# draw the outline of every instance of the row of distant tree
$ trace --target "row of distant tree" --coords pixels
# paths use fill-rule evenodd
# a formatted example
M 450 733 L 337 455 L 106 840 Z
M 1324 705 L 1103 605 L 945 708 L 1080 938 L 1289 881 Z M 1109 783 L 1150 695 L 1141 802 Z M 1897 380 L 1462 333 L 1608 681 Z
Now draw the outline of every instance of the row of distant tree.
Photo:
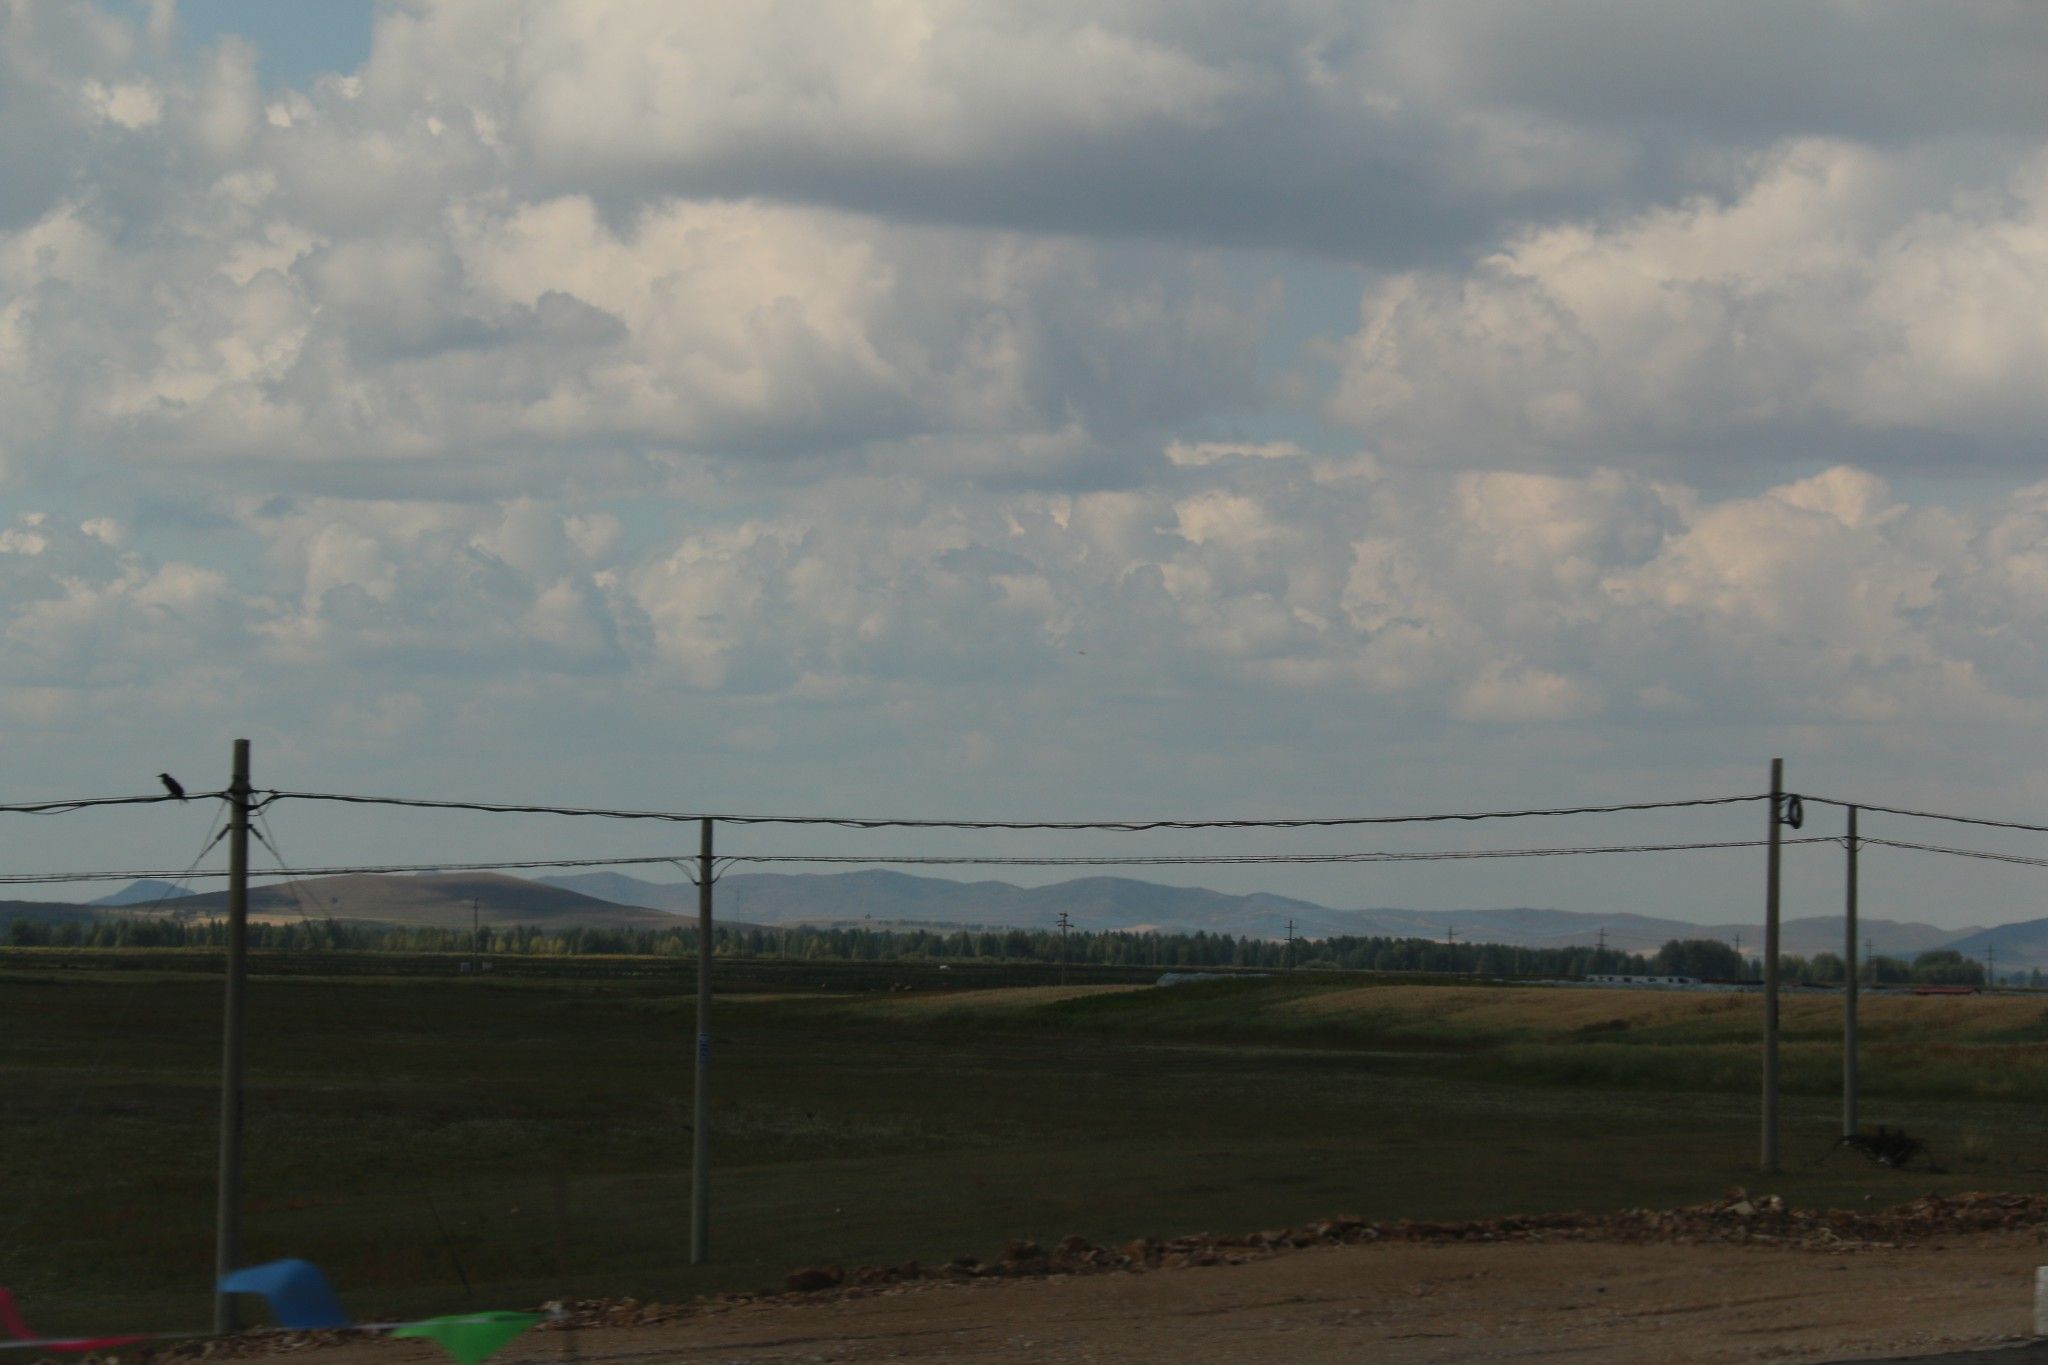
M 1953 949 L 1936 949 L 1922 952 L 1910 960 L 1881 954 L 1870 957 L 1858 968 L 1858 982 L 1882 984 L 1985 984 L 1986 976 L 1984 966 Z M 1752 978 L 1761 974 L 1761 959 L 1744 958 L 1729 944 L 1716 940 L 1693 939 L 1668 941 L 1651 961 L 1654 972 L 1710 979 Z M 1824 951 L 1809 957 L 1781 954 L 1779 959 L 1781 979 L 1808 984 L 1840 984 L 1846 980 L 1847 968 L 1842 955 Z M 2030 983 L 2041 984 L 2041 974 L 2034 970 Z
M 1287 967 L 1564 978 L 1603 974 L 1683 975 L 1712 980 L 1751 979 L 1761 974 L 1760 963 L 1718 940 L 1673 940 L 1652 956 L 1590 947 L 1538 948 L 1374 936 L 1346 936 L 1286 943 L 1228 934 L 1100 932 L 964 928 L 906 929 L 806 925 L 715 929 L 714 953 L 722 957 L 861 961 L 916 960 L 1068 962 L 1117 966 L 1216 967 L 1279 970 Z M 634 930 L 579 927 L 550 932 L 530 925 L 464 930 L 308 920 L 248 926 L 250 947 L 278 951 L 330 950 L 558 955 L 695 956 L 695 926 Z M 220 948 L 226 932 L 221 921 L 176 921 L 139 917 L 54 924 L 15 919 L 4 937 L 9 945 L 102 948 Z M 1953 950 L 1933 950 L 1911 960 L 1879 955 L 1865 964 L 1859 979 L 1881 983 L 1982 984 L 1984 968 Z M 1781 955 L 1781 976 L 1788 981 L 1827 984 L 1844 980 L 1844 959 L 1831 952 L 1811 956 Z
M 1531 976 L 1647 971 L 1648 958 L 1611 949 L 1575 948 L 1542 949 L 1381 937 L 1345 937 L 1287 943 L 1227 934 L 1195 933 L 1077 932 L 995 928 L 880 929 L 856 925 L 719 928 L 714 931 L 714 953 L 724 957 L 868 961 L 923 960 L 1063 961 L 1117 966 L 1220 967 L 1279 970 L 1287 966 Z M 297 923 L 255 923 L 247 926 L 251 948 L 284 951 L 334 950 L 555 955 L 601 954 L 695 956 L 697 931 L 686 922 L 664 929 L 571 928 L 552 932 L 529 926 L 468 929 L 418 928 L 308 919 Z M 89 923 L 13 921 L 5 938 L 11 945 L 104 948 L 220 948 L 226 935 L 222 922 L 110 917 Z

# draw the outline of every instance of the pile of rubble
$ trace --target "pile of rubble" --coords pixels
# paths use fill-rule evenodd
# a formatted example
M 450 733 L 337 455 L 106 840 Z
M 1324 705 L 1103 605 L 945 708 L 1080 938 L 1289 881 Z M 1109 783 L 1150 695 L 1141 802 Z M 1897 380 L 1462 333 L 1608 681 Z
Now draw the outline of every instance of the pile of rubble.
M 1072 1235 L 1049 1247 L 1027 1240 L 1012 1241 L 990 1262 L 967 1255 L 932 1266 L 913 1261 L 881 1266 L 813 1266 L 790 1274 L 782 1291 L 725 1293 L 682 1304 L 649 1303 L 633 1299 L 563 1300 L 542 1305 L 551 1318 L 539 1330 L 642 1326 L 716 1313 L 747 1303 L 904 1292 L 914 1283 L 1128 1272 L 1241 1263 L 1294 1250 L 1373 1242 L 1450 1243 L 1577 1241 L 1695 1244 L 1711 1242 L 1772 1245 L 1838 1254 L 1987 1231 L 2031 1231 L 2048 1241 L 2048 1196 L 1980 1193 L 1926 1196 L 1903 1205 L 1866 1211 L 1795 1209 L 1777 1195 L 1754 1195 L 1737 1187 L 1716 1201 L 1674 1210 L 1637 1209 L 1601 1214 L 1571 1212 L 1469 1221 L 1370 1221 L 1349 1215 L 1240 1236 L 1197 1234 L 1167 1239 L 1143 1238 L 1109 1247 Z M 187 1343 L 154 1353 L 154 1359 L 221 1359 L 306 1349 L 346 1338 L 346 1332 L 266 1333 Z
M 573 1301 L 548 1306 L 558 1314 L 557 1327 L 633 1325 L 665 1321 L 746 1302 L 823 1295 L 846 1297 L 899 1290 L 912 1282 L 986 1280 L 1233 1264 L 1298 1249 L 1384 1241 L 1439 1243 L 1578 1241 L 1693 1244 L 1709 1242 L 1776 1245 L 1836 1254 L 1982 1231 L 2030 1229 L 2048 1241 L 2048 1196 L 1976 1193 L 1926 1197 L 1893 1208 L 1865 1211 L 1795 1209 L 1777 1195 L 1753 1195 L 1738 1187 L 1716 1201 L 1674 1210 L 1638 1209 L 1606 1214 L 1560 1213 L 1460 1222 L 1415 1221 L 1375 1222 L 1347 1215 L 1238 1237 L 1201 1234 L 1104 1246 L 1073 1235 L 1049 1247 L 1027 1240 L 1013 1241 L 991 1262 L 967 1255 L 930 1266 L 914 1261 L 872 1267 L 812 1266 L 791 1273 L 782 1292 L 726 1294 L 691 1305 L 643 1304 L 633 1300 Z

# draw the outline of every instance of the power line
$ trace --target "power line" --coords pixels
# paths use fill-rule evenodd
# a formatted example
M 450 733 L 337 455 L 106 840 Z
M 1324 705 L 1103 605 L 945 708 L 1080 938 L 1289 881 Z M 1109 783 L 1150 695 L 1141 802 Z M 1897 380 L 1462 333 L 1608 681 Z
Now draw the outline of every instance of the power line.
M 263 793 L 262 806 L 286 800 L 495 813 L 537 814 L 680 823 L 708 820 L 738 825 L 765 824 L 828 826 L 853 829 L 912 828 L 979 830 L 1140 832 L 1166 830 L 1321 828 L 1620 813 L 1727 805 L 1767 800 L 1763 794 L 1599 805 L 1380 816 L 1101 820 L 1097 821 L 1006 820 L 786 815 L 668 811 L 485 802 L 275 790 Z
M 1849 801 L 1821 796 L 1806 796 L 1806 800 L 1844 808 L 1852 806 L 1864 812 L 1876 812 L 1910 818 L 1931 820 L 1985 827 L 2042 833 L 2048 833 L 2048 825 L 1906 808 L 1892 807 L 1861 801 Z M 1863 842 L 1880 842 L 1875 839 Z
M 754 863 L 869 865 L 1057 866 L 1136 866 L 1326 864 L 1424 862 L 1714 850 L 1764 847 L 1763 839 L 1649 844 L 1422 851 L 1376 851 L 1218 855 L 1118 855 L 1055 857 L 967 855 L 731 855 L 728 861 Z M 1837 842 L 1827 836 L 1784 840 L 1784 846 Z
M 619 858 L 600 858 L 464 863 L 355 865 L 291 870 L 281 865 L 278 874 L 256 872 L 258 876 L 279 875 L 287 879 L 358 874 L 389 874 L 485 871 L 512 869 L 564 869 L 676 863 L 680 855 Z M 155 870 L 112 870 L 41 874 L 0 874 L 0 885 L 24 885 L 133 880 L 165 878 L 174 874 Z M 188 878 L 223 878 L 230 874 L 222 868 L 176 874 Z
M 1858 840 L 1863 846 L 1875 845 L 1913 851 L 1928 852 L 1960 857 L 2048 868 L 2048 857 L 2039 857 L 1982 850 L 1929 844 L 1864 836 Z
M 220 799 L 227 795 L 224 791 L 188 793 L 182 798 L 165 792 L 132 796 L 59 799 L 20 803 L 0 803 L 0 813 L 33 814 L 55 814 L 95 808 L 156 804 L 194 800 Z
M 1734 805 L 1769 799 L 1766 794 L 1586 805 L 1365 816 L 1187 819 L 1041 820 L 1000 820 L 692 812 L 525 803 L 507 803 L 284 790 L 263 791 L 254 810 L 285 800 L 424 809 L 588 817 L 617 820 L 692 823 L 707 819 L 738 825 L 771 824 L 859 829 L 910 828 L 970 830 L 1138 832 L 1178 830 L 1331 828 L 1626 813 Z M 185 794 L 155 793 L 0 803 L 0 814 L 62 814 L 87 810 L 226 798 L 225 790 Z M 1803 798 L 1821 804 L 1903 817 L 2035 833 L 2048 833 L 2048 824 L 1887 805 L 1812 794 Z M 2008 861 L 2026 861 L 2019 857 L 1901 843 L 1897 846 Z M 570 865 L 611 866 L 615 860 L 594 860 Z M 131 874 L 107 873 L 108 880 Z
M 1422 851 L 1352 851 L 1348 852 L 1198 855 L 1069 856 L 732 854 L 717 857 L 720 864 L 926 865 L 931 866 L 1176 866 L 1199 865 L 1309 865 L 1420 862 L 1723 850 L 1762 847 L 1764 840 Z M 561 869 L 680 864 L 687 855 L 667 855 L 457 863 L 373 864 L 292 869 L 283 873 L 287 878 Z M 173 874 L 151 870 L 0 874 L 0 886 L 129 880 L 165 877 Z M 1786 846 L 1837 842 L 1828 836 L 1785 840 Z M 224 869 L 181 874 L 190 877 L 225 877 Z
M 316 950 L 320 947 L 317 930 L 312 917 L 307 908 L 307 895 L 298 876 L 283 858 L 277 839 L 266 817 L 257 811 L 252 820 L 251 832 L 270 853 L 284 879 L 284 885 L 289 892 L 311 946 Z

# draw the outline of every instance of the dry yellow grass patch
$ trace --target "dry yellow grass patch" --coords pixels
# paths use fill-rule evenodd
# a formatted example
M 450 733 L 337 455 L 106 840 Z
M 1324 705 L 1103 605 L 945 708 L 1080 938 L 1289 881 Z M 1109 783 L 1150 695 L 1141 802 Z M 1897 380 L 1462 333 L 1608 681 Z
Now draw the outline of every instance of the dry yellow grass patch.
M 1761 1015 L 1760 993 L 1572 988 L 1500 988 L 1410 985 L 1332 990 L 1285 1002 L 1279 1010 L 1322 1019 L 1347 1016 L 1392 1016 L 1484 1032 L 1511 1030 L 1566 1033 L 1620 1021 L 1631 1029 L 1672 1025 L 1719 1017 Z M 2027 1027 L 2048 1015 L 2048 1005 L 2037 999 L 1998 996 L 1922 997 L 1864 993 L 1858 1014 L 1871 1032 L 1982 1034 Z M 1789 994 L 1781 997 L 1781 1021 L 1786 1031 L 1832 1028 L 1841 1017 L 1840 995 Z
M 1321 993 L 1287 1003 L 1286 1009 L 1323 1018 L 1347 1015 L 1393 1015 L 1487 1031 L 1533 1028 L 1566 1031 L 1620 1019 L 1633 1028 L 1672 1023 L 1743 1006 L 1744 997 L 1733 994 L 1585 989 L 1499 988 L 1413 985 L 1362 988 Z
M 864 1002 L 887 1013 L 916 1014 L 970 1010 L 1002 1011 L 1097 996 L 1155 989 L 1147 985 L 1113 984 L 995 988 L 983 990 L 918 992 Z
M 1859 1007 L 1859 1016 L 1874 1023 L 1907 1028 L 1952 1028 L 1962 1021 L 1974 1030 L 1995 1031 L 2024 1027 L 2048 1016 L 2048 1004 L 2037 998 L 2009 996 L 1924 997 L 1863 994 Z M 1831 1007 L 1834 1014 L 1840 1014 L 1839 1000 L 1806 1002 Z

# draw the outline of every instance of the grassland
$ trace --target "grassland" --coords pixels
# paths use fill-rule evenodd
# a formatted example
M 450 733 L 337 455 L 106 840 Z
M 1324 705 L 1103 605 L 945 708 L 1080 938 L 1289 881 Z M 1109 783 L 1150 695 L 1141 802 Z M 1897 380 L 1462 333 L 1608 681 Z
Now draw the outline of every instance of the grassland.
M 1693 1202 L 1737 1182 L 1755 1184 L 1756 1002 L 1743 998 L 1296 977 L 1148 989 L 1077 970 L 1064 990 L 1046 967 L 719 963 L 714 1265 L 687 1268 L 691 963 L 568 961 L 456 978 L 447 959 L 259 962 L 250 1000 L 247 1257 L 303 1255 L 322 1263 L 362 1315 L 525 1303 L 566 1293 L 667 1296 L 775 1283 L 792 1265 L 985 1254 L 1007 1238 L 1252 1229 L 1342 1210 L 1372 1217 L 1464 1217 L 1519 1210 Z M 209 1271 L 219 998 L 204 955 L 0 954 L 7 1124 L 0 1134 L 0 1276 L 56 1330 L 203 1324 Z M 1797 1201 L 1892 1201 L 1933 1188 L 2048 1188 L 2048 1002 L 2025 998 L 1871 1000 L 1866 1013 L 1867 1117 L 1927 1135 L 1951 1173 L 1896 1175 L 1843 1156 L 1820 1164 L 1836 1123 L 1838 1005 L 1826 998 L 1787 1001 L 1787 1172 L 1767 1184 Z

